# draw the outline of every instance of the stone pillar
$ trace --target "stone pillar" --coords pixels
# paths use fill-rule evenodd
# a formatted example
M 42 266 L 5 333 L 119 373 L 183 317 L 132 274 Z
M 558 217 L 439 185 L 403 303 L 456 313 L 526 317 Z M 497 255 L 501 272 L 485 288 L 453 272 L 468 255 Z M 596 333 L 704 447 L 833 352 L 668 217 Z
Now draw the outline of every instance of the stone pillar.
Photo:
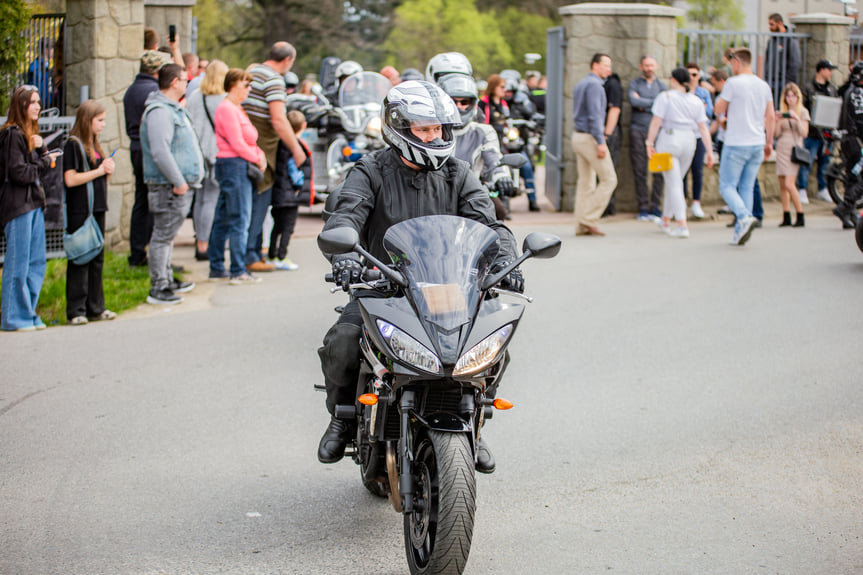
M 115 247 L 128 237 L 128 223 L 134 196 L 134 180 L 129 153 L 129 141 L 125 131 L 123 96 L 137 74 L 143 43 L 144 9 L 142 0 L 67 0 L 66 59 L 65 75 L 67 84 L 67 115 L 74 115 L 80 104 L 80 88 L 88 85 L 90 98 L 99 101 L 106 109 L 106 126 L 99 139 L 106 153 L 115 152 L 116 169 L 110 180 L 108 192 L 109 211 L 106 216 L 106 241 L 109 246 Z
M 179 47 L 182 54 L 191 51 L 192 13 L 196 0 L 143 0 L 145 8 L 145 26 L 153 28 L 158 31 L 160 38 L 160 46 L 167 45 L 169 28 L 170 24 L 176 26 L 179 40 Z
M 807 82 L 814 76 L 816 63 L 822 59 L 828 59 L 838 67 L 833 74 L 833 83 L 838 86 L 845 82 L 848 75 L 850 60 L 850 46 L 849 39 L 850 29 L 854 22 L 853 18 L 824 13 L 798 15 L 789 19 L 794 26 L 795 32 L 809 35 L 806 45 L 806 60 L 803 64 L 803 73 L 807 74 L 807 78 L 801 78 L 801 82 Z
M 683 10 L 652 4 L 587 3 L 560 7 L 567 42 L 564 75 L 564 105 L 563 158 L 565 165 L 562 182 L 561 210 L 574 210 L 574 198 L 577 176 L 575 156 L 570 145 L 570 138 L 574 128 L 572 113 L 574 86 L 590 72 L 589 62 L 595 52 L 607 53 L 612 58 L 612 68 L 620 77 L 624 92 L 624 101 L 620 122 L 623 139 L 617 173 L 619 182 L 616 192 L 616 205 L 619 210 L 635 210 L 636 205 L 632 170 L 629 155 L 630 144 L 628 130 L 631 112 L 626 94 L 630 80 L 640 74 L 639 65 L 642 55 L 653 55 L 657 60 L 659 68 L 657 75 L 661 78 L 667 78 L 676 64 L 677 48 L 677 17 L 684 14 Z

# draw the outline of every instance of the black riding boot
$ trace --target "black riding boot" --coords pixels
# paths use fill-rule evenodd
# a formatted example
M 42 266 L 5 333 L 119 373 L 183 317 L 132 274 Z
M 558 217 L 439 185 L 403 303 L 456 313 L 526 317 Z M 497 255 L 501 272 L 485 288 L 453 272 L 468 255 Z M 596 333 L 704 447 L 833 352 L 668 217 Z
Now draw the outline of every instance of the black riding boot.
M 796 220 L 794 224 L 793 223 L 793 227 L 805 227 L 805 222 L 804 213 L 799 211 L 796 215 Z
M 336 418 L 336 405 L 354 405 L 356 401 L 356 389 L 359 373 L 361 353 L 359 342 L 361 326 L 343 322 L 333 325 L 325 336 L 323 345 L 318 351 L 324 376 L 327 393 L 326 405 L 328 410 L 333 417 L 320 442 L 318 453 L 319 460 L 324 463 L 334 463 L 343 457 L 346 445 L 351 436 L 351 422 Z
M 784 212 L 783 213 L 783 219 L 782 221 L 779 225 L 779 227 L 785 227 L 792 226 L 791 217 L 790 212 L 786 211 Z
M 494 457 L 489 448 L 481 436 L 476 445 L 477 455 L 475 466 L 476 471 L 483 473 L 491 473 L 495 471 L 496 465 Z

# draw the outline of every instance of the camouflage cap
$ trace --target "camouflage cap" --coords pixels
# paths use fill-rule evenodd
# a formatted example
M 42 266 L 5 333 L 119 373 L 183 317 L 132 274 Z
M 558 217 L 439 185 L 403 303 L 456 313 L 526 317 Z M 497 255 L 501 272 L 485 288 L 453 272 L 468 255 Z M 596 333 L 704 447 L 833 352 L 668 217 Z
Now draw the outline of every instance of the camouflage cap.
M 169 54 L 155 50 L 148 50 L 143 53 L 141 59 L 141 73 L 146 73 L 153 74 L 158 71 L 160 67 L 167 63 L 172 62 Z

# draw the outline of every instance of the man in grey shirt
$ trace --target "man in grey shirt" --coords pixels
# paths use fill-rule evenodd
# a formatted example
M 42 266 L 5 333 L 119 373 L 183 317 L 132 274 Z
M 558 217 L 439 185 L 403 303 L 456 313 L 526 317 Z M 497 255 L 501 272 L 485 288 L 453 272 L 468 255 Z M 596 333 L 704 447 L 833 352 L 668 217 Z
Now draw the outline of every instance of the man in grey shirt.
M 632 80 L 629 86 L 628 95 L 632 110 L 630 125 L 630 154 L 634 177 L 639 212 L 638 221 L 649 221 L 661 216 L 662 193 L 664 181 L 661 173 L 654 173 L 650 197 L 648 199 L 647 184 L 647 169 L 648 161 L 645 144 L 649 125 L 653 117 L 651 110 L 655 98 L 663 91 L 667 89 L 664 83 L 656 78 L 657 62 L 652 56 L 642 56 L 640 64 L 642 75 Z
M 607 103 L 603 82 L 611 73 L 611 59 L 607 54 L 597 53 L 591 58 L 591 73 L 576 85 L 573 96 L 574 104 L 573 110 L 575 131 L 572 136 L 572 145 L 577 161 L 578 176 L 575 203 L 576 235 L 606 235 L 596 226 L 617 184 L 617 178 L 604 134 Z

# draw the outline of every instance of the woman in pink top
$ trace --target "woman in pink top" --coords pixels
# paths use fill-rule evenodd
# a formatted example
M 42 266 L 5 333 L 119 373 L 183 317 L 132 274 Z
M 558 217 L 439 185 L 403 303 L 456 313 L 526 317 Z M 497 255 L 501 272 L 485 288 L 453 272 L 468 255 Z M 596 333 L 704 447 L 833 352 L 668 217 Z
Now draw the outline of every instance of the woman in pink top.
M 228 71 L 224 83 L 227 95 L 217 108 L 214 119 L 216 139 L 218 150 L 215 168 L 215 173 L 220 189 L 208 250 L 210 266 L 209 278 L 212 282 L 230 278 L 230 285 L 240 285 L 259 282 L 260 278 L 255 277 L 247 272 L 243 258 L 246 250 L 253 192 L 252 184 L 248 177 L 248 163 L 253 163 L 263 171 L 266 167 L 266 159 L 263 151 L 256 145 L 258 134 L 240 105 L 248 97 L 252 76 L 243 70 L 234 68 Z M 226 240 L 230 242 L 230 273 L 226 272 L 224 254 Z

